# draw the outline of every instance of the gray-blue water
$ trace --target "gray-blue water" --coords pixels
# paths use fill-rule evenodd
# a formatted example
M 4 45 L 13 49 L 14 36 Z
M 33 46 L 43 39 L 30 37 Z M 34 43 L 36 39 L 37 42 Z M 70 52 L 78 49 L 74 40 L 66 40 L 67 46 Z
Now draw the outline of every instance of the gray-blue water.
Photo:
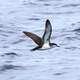
M 80 1 L 78 0 L 12 0 L 1 0 L 0 3 L 0 80 L 80 80 Z M 47 50 L 39 51 L 38 50 L 33 52 L 30 51 L 30 49 L 34 48 L 36 45 L 31 39 L 25 36 L 22 32 L 25 31 L 29 31 L 34 33 L 40 36 L 41 37 L 42 36 L 44 32 L 45 24 L 46 19 L 48 19 L 51 21 L 53 32 L 51 38 L 51 42 L 53 42 L 57 43 L 60 47 L 55 47 Z

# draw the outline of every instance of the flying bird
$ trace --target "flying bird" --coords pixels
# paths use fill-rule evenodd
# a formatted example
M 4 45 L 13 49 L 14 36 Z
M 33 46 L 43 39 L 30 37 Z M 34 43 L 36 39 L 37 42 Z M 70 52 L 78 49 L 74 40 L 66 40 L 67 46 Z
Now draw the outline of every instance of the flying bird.
M 55 43 L 51 43 L 50 41 L 52 30 L 52 26 L 49 20 L 47 18 L 45 25 L 45 30 L 43 35 L 42 38 L 33 33 L 29 32 L 23 31 L 23 33 L 34 41 L 38 46 L 34 47 L 36 48 L 30 49 L 33 51 L 41 49 L 46 49 L 51 48 L 55 46 L 60 47 Z

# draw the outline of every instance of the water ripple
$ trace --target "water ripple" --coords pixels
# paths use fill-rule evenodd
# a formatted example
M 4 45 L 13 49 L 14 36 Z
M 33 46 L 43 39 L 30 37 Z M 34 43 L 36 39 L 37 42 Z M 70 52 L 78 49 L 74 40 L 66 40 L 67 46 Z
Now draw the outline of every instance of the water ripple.
M 28 18 L 28 20 L 33 21 L 37 21 L 41 19 L 39 18 L 35 18 L 31 17 L 33 18 Z
M 37 1 L 47 2 L 54 1 L 52 0 L 39 0 Z
M 31 2 L 27 3 L 27 1 L 24 1 L 23 4 L 25 6 L 29 5 L 32 6 L 36 6 L 37 4 L 38 3 Z
M 63 14 L 61 15 L 66 14 L 73 14 L 78 12 L 70 11 L 66 11 L 68 12 L 41 12 L 37 14 L 39 14 L 50 15 L 54 15 L 52 14 L 56 15 L 60 15 Z
M 77 49 L 80 49 L 79 47 L 71 46 L 70 47 L 66 47 L 65 49 L 69 49 L 73 51 Z
M 71 40 L 72 41 L 78 38 L 76 37 L 66 37 L 67 40 Z
M 25 41 L 26 40 L 20 39 L 16 41 L 11 44 L 17 44 Z
M 18 70 L 22 68 L 22 66 L 18 66 L 14 65 L 4 64 L 4 65 L 0 67 L 0 71 L 4 72 L 2 71 L 13 70 L 11 69 L 15 70 Z
M 56 76 L 60 76 L 65 74 L 67 72 L 60 72 L 53 74 Z
M 2 55 L 0 56 L 18 56 L 18 54 L 13 52 L 8 52 L 10 53 L 5 53 Z
M 80 4 L 67 4 L 65 5 L 61 6 L 63 7 L 76 7 L 80 6 Z
M 80 32 L 80 28 L 76 29 L 75 29 L 72 31 Z

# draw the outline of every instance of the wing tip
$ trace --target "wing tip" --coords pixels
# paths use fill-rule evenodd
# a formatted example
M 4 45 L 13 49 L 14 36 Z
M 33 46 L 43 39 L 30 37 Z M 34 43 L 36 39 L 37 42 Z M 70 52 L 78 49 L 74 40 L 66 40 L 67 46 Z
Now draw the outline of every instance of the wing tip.
M 30 34 L 30 32 L 23 31 L 24 34 L 26 35 Z
M 47 19 L 45 24 L 47 28 L 48 25 L 51 25 L 50 21 L 51 20 Z
M 50 23 L 50 20 L 48 19 L 47 18 L 46 23 Z

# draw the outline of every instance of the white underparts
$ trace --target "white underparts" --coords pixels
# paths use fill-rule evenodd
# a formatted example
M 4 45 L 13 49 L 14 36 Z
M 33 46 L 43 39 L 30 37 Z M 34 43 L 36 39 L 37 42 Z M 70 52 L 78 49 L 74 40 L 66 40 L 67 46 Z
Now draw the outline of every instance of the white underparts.
M 49 43 L 45 43 L 42 47 L 42 49 L 46 49 L 51 47 L 50 46 Z

